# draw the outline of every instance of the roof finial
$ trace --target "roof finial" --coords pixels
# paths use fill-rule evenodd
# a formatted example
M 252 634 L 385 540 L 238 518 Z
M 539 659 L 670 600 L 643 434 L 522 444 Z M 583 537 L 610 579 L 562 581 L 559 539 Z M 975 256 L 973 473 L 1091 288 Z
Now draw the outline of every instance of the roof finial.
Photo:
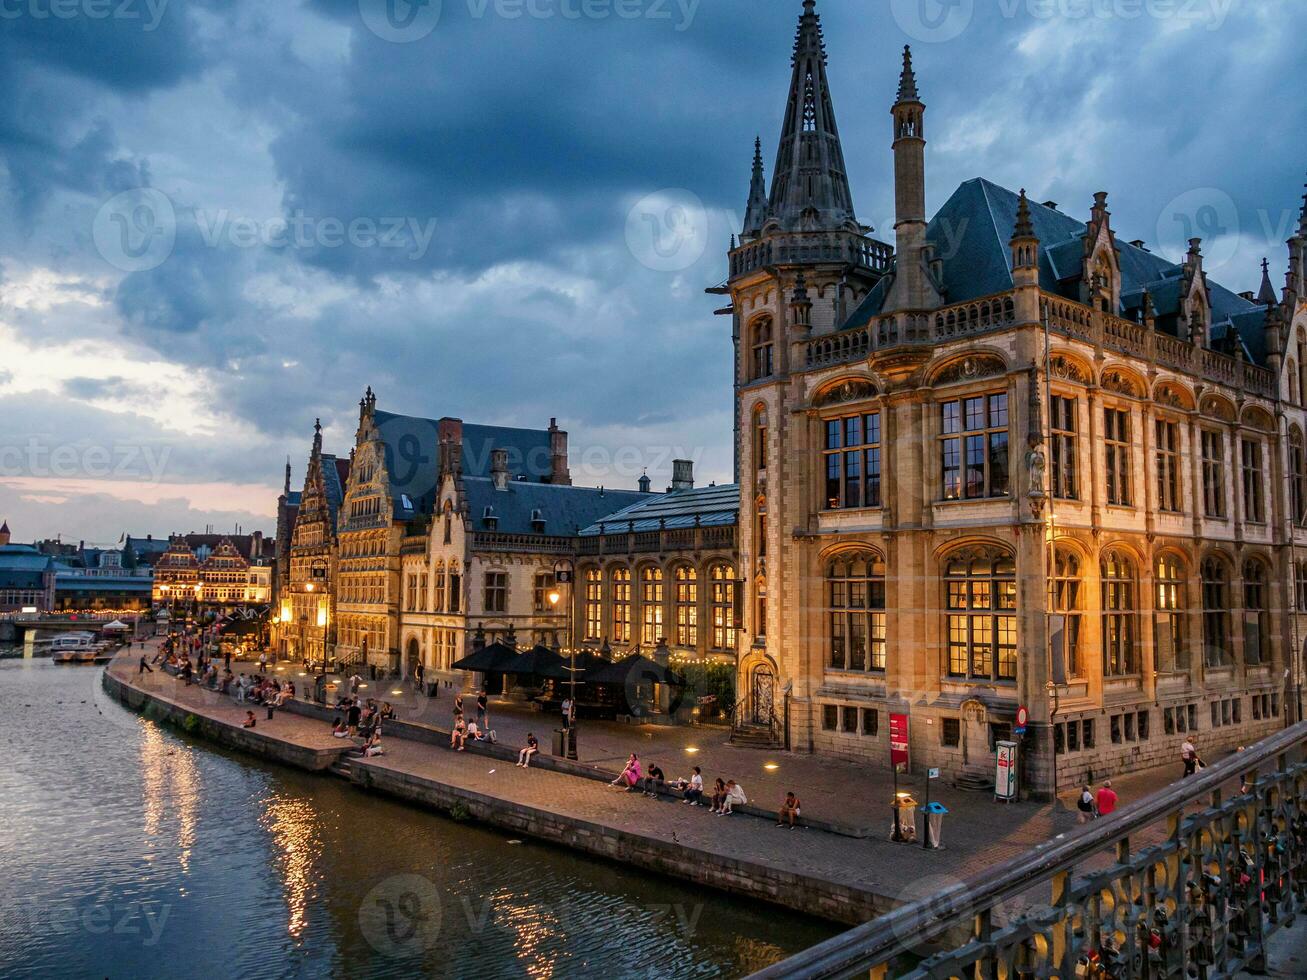
M 1277 297 L 1269 275 L 1269 263 L 1265 256 L 1262 260 L 1262 278 L 1257 297 L 1258 304 L 1268 307 L 1277 306 Z
M 898 103 L 914 101 L 919 101 L 915 75 L 912 64 L 910 46 L 905 44 L 903 52 L 903 65 L 897 99 Z
M 1032 221 L 1027 194 L 1023 187 L 1020 192 L 1015 226 L 1013 232 L 1012 239 L 1035 237 L 1035 233 Z

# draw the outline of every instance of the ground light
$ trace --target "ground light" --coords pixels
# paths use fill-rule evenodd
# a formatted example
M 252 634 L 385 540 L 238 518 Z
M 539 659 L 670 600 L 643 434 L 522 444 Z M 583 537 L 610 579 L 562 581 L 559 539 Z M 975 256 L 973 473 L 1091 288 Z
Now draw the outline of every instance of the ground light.
M 779 765 L 773 762 L 769 762 L 764 764 L 763 768 L 769 771 L 773 771 L 779 769 Z
M 693 754 L 699 751 L 698 747 L 693 746 L 689 746 L 685 748 L 685 752 L 689 754 Z
M 402 689 L 392 689 L 392 695 L 400 695 L 404 693 Z

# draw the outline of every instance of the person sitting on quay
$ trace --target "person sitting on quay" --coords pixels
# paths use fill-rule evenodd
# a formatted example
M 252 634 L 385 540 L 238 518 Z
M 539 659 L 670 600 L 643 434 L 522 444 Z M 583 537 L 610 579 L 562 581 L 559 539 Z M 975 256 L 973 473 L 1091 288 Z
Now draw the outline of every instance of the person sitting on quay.
M 468 723 L 468 732 L 470 737 L 479 742 L 485 742 L 491 744 L 497 743 L 497 735 L 495 731 L 482 729 L 474 722 Z
M 247 710 L 246 714 L 246 718 L 242 726 L 243 728 L 250 729 L 256 727 L 256 721 L 254 713 L 252 710 Z
M 722 807 L 718 811 L 718 815 L 732 815 L 734 806 L 747 804 L 747 798 L 740 784 L 733 780 L 728 780 L 726 787 L 726 792 Z
M 689 779 L 678 779 L 675 784 L 675 788 L 682 791 L 684 796 L 682 803 L 686 805 L 692 805 L 699 804 L 703 795 L 703 780 L 700 766 L 695 766 Z
M 464 751 L 467 735 L 467 725 L 460 716 L 456 721 L 451 733 L 450 748 L 455 748 L 459 751 Z
M 715 781 L 711 799 L 711 812 L 715 814 L 720 813 L 725 803 L 727 792 L 727 787 L 725 781 L 719 776 Z
M 644 795 L 650 798 L 655 798 L 666 788 L 664 771 L 656 764 L 651 763 L 644 781 Z
M 347 737 L 348 733 L 344 718 L 338 715 L 333 721 L 332 728 L 332 736 L 338 738 L 343 738 Z
M 529 732 L 526 739 L 526 744 L 519 753 L 519 758 L 516 764 L 523 768 L 529 768 L 529 764 L 531 757 L 535 755 L 539 750 L 538 741 L 533 733 Z
M 800 816 L 801 806 L 800 800 L 793 791 L 788 791 L 779 811 L 777 824 L 778 828 L 785 825 L 788 820 L 789 829 L 794 829 Z
M 383 720 L 393 720 L 396 716 L 395 710 L 389 701 L 381 703 L 380 716 Z
M 632 752 L 623 771 L 610 784 L 613 788 L 628 791 L 637 789 L 642 777 L 641 766 L 636 754 Z

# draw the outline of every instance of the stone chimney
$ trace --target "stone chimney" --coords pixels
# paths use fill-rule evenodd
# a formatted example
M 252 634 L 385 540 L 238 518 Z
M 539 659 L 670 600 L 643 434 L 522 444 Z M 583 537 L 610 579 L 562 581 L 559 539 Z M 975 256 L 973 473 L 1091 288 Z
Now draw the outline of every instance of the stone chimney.
M 673 477 L 670 489 L 674 491 L 694 489 L 693 469 L 693 460 L 673 460 Z
M 549 427 L 551 462 L 551 472 L 550 483 L 556 485 L 571 485 L 570 471 L 568 465 L 568 433 L 558 428 L 556 418 L 551 418 Z
M 462 461 L 463 424 L 461 419 L 445 417 L 438 422 L 439 462 L 441 476 L 449 474 L 461 475 Z
M 491 467 L 490 472 L 492 481 L 496 490 L 506 490 L 509 482 L 508 457 L 508 450 L 501 448 L 496 448 L 491 450 Z

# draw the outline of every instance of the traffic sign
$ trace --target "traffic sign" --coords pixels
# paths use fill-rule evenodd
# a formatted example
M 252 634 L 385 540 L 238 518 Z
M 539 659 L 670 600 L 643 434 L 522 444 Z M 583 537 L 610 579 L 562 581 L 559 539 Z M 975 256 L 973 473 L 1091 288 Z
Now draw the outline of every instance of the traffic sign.
M 928 779 L 936 779 L 940 778 L 940 768 L 928 768 Z
M 1026 707 L 1023 705 L 1018 707 L 1016 715 L 1016 728 L 1021 729 L 1025 729 L 1028 721 L 1028 712 Z

